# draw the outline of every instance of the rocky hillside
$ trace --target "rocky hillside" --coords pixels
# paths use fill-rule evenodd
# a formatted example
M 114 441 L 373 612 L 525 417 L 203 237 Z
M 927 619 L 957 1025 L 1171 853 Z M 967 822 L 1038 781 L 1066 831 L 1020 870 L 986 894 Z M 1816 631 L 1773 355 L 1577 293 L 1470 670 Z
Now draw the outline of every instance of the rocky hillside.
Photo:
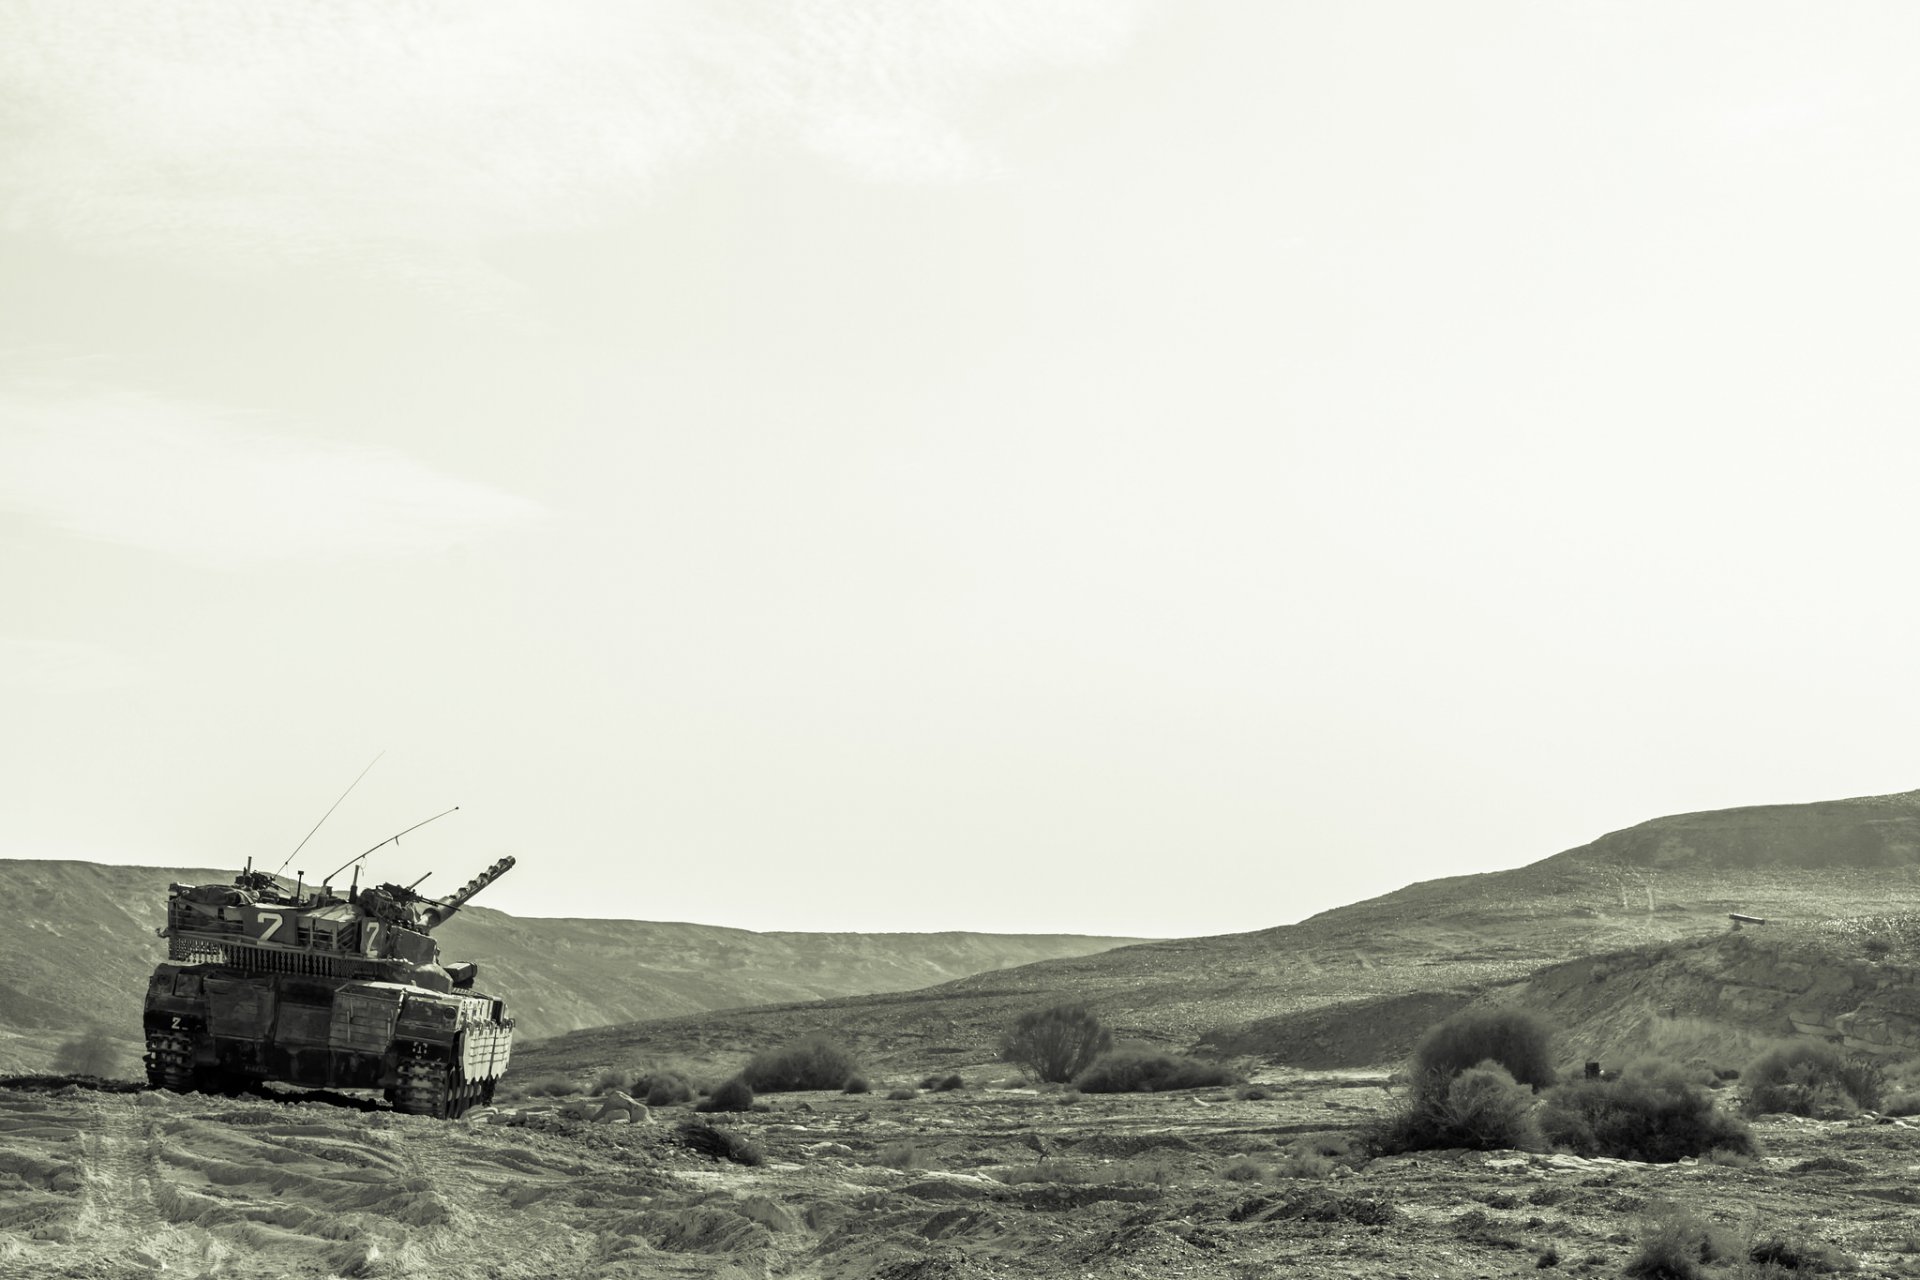
M 446 955 L 480 962 L 483 988 L 507 997 L 525 1035 L 551 1035 L 581 1027 L 751 1004 L 923 987 L 975 972 L 1098 950 L 1133 940 L 1065 935 L 760 933 L 697 924 L 520 918 L 474 904 L 437 932 Z M 231 872 L 111 866 L 73 861 L 0 860 L 0 1072 L 42 1069 L 53 1046 L 90 1020 L 101 1022 L 135 1044 L 147 976 L 166 951 L 154 931 L 164 924 L 166 887 L 172 881 L 210 882 L 230 879 Z
M 969 1057 L 987 1053 L 1019 1011 L 1068 998 L 1087 1003 L 1124 1035 L 1320 1066 L 1392 1061 L 1433 1017 L 1549 966 L 1602 953 L 1723 934 L 1731 911 L 1802 923 L 1920 909 L 1920 792 L 1797 806 L 1761 806 L 1656 819 L 1517 869 L 1423 882 L 1290 925 L 1251 933 L 1146 944 L 972 977 L 925 991 L 596 1029 L 537 1047 L 521 1061 L 531 1068 L 583 1069 L 672 1054 L 719 1064 L 776 1040 L 817 1029 L 834 1031 L 880 1062 L 933 1052 Z

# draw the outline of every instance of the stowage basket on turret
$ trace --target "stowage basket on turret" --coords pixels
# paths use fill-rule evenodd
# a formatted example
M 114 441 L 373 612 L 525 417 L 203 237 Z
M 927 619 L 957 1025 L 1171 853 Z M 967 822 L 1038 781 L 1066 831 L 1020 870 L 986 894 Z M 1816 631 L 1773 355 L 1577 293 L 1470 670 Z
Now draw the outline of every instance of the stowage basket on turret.
M 234 1089 L 269 1081 L 312 1087 L 380 1089 L 400 1112 L 451 1118 L 490 1098 L 508 1063 L 513 1027 L 502 1001 L 473 991 L 476 964 L 442 964 L 431 931 L 515 863 L 505 857 L 447 898 L 433 899 L 393 883 L 339 894 L 329 887 L 288 886 L 276 876 L 247 870 L 231 884 L 171 885 L 168 904 L 168 960 L 153 971 L 145 1004 L 146 1063 L 150 1086 L 178 1091 Z

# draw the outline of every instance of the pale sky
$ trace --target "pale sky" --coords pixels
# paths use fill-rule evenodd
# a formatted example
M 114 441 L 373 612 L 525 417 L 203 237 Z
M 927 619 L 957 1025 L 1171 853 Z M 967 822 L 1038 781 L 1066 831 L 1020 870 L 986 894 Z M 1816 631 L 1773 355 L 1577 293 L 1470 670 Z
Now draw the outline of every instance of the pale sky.
M 243 1 L 0 0 L 0 856 L 202 865 L 278 864 L 376 752 L 388 753 L 290 866 L 314 875 L 450 804 L 462 811 L 376 854 L 371 874 L 449 890 L 504 852 L 522 861 L 483 901 L 520 914 L 681 919 L 762 929 L 1005 930 L 1176 936 L 1263 928 L 1429 877 L 1519 865 L 1662 813 L 1916 788 L 1920 432 L 1920 8 L 1904 3 L 1155 3 L 1150 0 L 350 0 L 290 7 Z

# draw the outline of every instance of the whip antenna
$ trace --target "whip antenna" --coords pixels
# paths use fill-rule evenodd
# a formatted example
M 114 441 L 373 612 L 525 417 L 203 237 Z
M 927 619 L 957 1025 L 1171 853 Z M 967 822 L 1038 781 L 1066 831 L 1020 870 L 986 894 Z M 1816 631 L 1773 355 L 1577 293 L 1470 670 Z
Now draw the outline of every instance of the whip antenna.
M 420 822 L 378 843 L 338 868 L 326 878 L 328 882 L 335 875 L 363 859 L 386 844 L 398 841 L 401 837 L 457 810 L 460 806 L 456 806 Z
M 307 835 L 274 873 L 277 876 L 307 842 L 338 806 L 357 785 L 385 753 L 384 748 L 361 772 L 309 832 Z

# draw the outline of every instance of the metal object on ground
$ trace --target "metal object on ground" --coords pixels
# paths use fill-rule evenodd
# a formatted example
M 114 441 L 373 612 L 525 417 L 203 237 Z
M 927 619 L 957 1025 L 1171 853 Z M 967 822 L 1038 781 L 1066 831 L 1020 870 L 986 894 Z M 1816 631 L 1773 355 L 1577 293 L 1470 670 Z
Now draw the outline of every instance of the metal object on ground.
M 151 976 L 144 1014 L 148 1082 L 155 1089 L 230 1091 L 269 1081 L 312 1087 L 380 1089 L 400 1112 L 451 1118 L 491 1098 L 510 1056 L 513 1025 L 503 1001 L 474 991 L 475 963 L 442 964 L 432 931 L 515 863 L 507 856 L 446 898 L 428 898 L 408 886 L 382 885 L 338 894 L 327 885 L 287 887 L 279 877 L 247 869 L 230 885 L 173 884 L 168 898 L 168 958 Z

